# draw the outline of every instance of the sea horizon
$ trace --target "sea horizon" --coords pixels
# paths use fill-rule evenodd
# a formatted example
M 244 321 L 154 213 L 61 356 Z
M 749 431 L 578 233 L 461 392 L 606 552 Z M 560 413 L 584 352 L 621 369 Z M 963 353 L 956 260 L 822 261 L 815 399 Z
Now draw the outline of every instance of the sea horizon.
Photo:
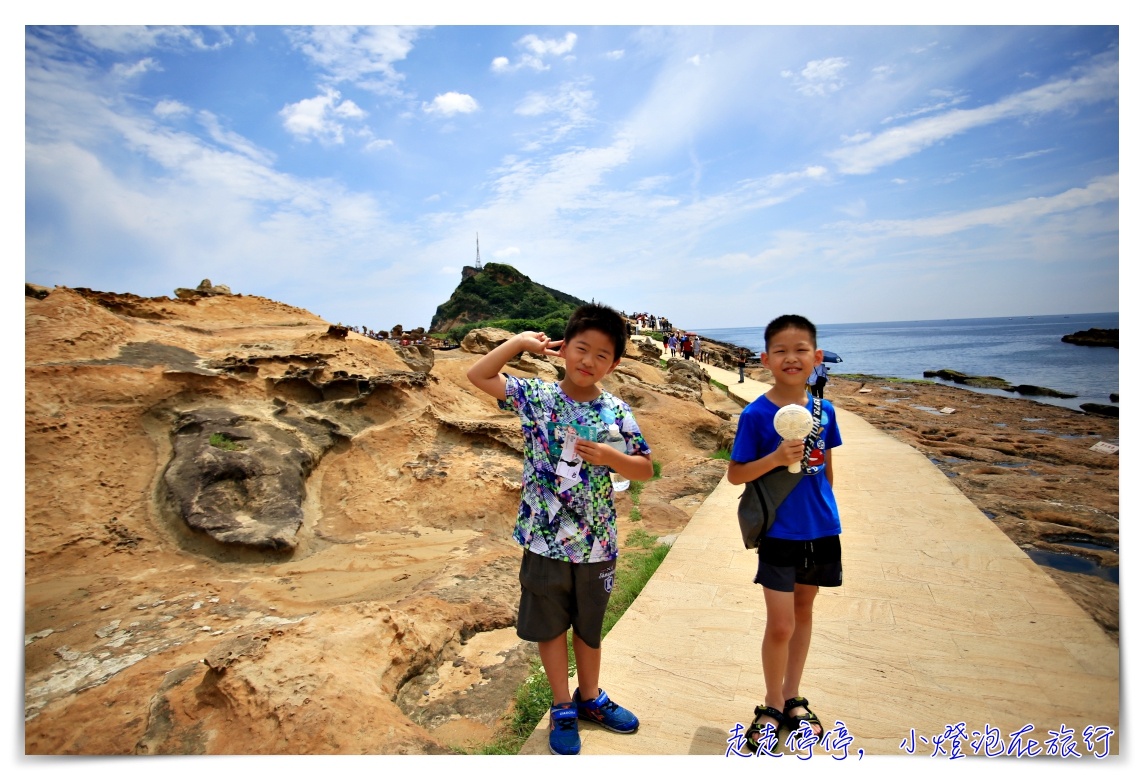
M 812 317 L 810 319 L 815 323 L 816 328 L 848 326 L 874 326 L 879 325 L 896 326 L 913 323 L 954 322 L 966 322 L 992 320 L 1007 320 L 1053 318 L 1062 318 L 1119 317 L 1119 311 L 1111 312 L 1095 312 L 1072 314 L 1008 315 L 1000 315 L 989 317 L 945 318 L 890 320 L 881 320 L 853 322 L 820 323 Z M 744 329 L 765 328 L 765 321 L 762 325 L 725 327 L 721 326 L 705 327 L 688 327 L 686 330 L 702 334 L 703 331 L 729 330 Z
M 1082 403 L 1116 404 L 1110 397 L 1118 392 L 1119 377 L 1118 348 L 1078 346 L 1059 340 L 1065 335 L 1093 328 L 1119 329 L 1119 311 L 1081 314 L 1039 315 L 817 324 L 819 348 L 841 355 L 842 362 L 827 365 L 833 374 L 862 374 L 887 378 L 924 379 L 923 372 L 948 369 L 972 375 L 999 377 L 1013 385 L 1031 385 L 1077 396 L 1065 399 L 1042 396 L 1023 396 L 1009 391 L 974 388 L 934 378 L 934 382 L 1005 397 L 1017 397 L 1079 410 Z M 746 348 L 756 355 L 763 350 L 765 324 L 754 327 L 688 329 L 712 340 Z

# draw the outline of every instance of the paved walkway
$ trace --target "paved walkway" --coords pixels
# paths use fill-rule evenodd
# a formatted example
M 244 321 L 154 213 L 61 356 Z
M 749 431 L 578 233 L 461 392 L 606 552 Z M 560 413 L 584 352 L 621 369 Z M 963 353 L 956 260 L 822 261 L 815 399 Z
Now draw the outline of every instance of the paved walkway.
M 814 634 L 801 690 L 829 729 L 841 720 L 852 739 L 846 749 L 850 755 L 908 755 L 900 745 L 914 735 L 914 755 L 933 755 L 935 736 L 962 728 L 969 734 L 997 729 L 998 742 L 979 744 L 977 756 L 1037 740 L 1041 748 L 1062 725 L 1072 730 L 1077 752 L 1088 757 L 1106 746 L 1111 756 L 1118 754 L 1120 689 L 1119 647 L 1035 564 L 918 451 L 882 433 L 853 414 L 838 409 L 844 445 L 834 451 L 835 490 L 842 515 L 844 586 L 821 590 L 816 600 Z M 765 691 L 759 648 L 766 620 L 761 587 L 752 583 L 757 560 L 754 552 L 743 549 L 734 514 L 741 488 L 723 480 L 692 518 L 645 589 L 605 639 L 601 683 L 612 698 L 635 712 L 642 721 L 637 735 L 620 736 L 590 725 L 581 726 L 582 754 L 724 755 L 734 724 L 748 722 Z M 744 404 L 770 388 L 751 379 L 738 385 L 738 374 L 705 365 L 706 370 Z M 548 753 L 546 717 L 521 751 L 525 754 Z M 1087 748 L 1082 733 L 1087 726 L 1109 726 L 1117 735 Z M 842 740 L 832 745 L 832 755 L 843 756 Z M 1009 736 L 1030 724 L 1034 729 L 1019 738 Z M 959 752 L 973 755 L 972 744 L 963 743 Z M 948 741 L 941 745 L 947 756 L 955 747 Z

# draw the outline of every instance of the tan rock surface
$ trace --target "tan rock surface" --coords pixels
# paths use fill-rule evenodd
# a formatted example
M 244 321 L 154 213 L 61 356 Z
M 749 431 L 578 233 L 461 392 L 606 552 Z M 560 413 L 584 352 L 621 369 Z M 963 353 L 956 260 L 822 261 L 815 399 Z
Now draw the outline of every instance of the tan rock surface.
M 303 310 L 251 295 L 158 299 L 57 288 L 44 297 L 25 297 L 25 749 L 28 754 L 437 753 L 487 740 L 497 727 L 536 649 L 514 637 L 519 549 L 510 536 L 519 493 L 521 445 L 517 422 L 469 385 L 463 374 L 476 356 L 458 350 L 439 352 L 425 382 L 392 346 L 351 333 L 342 338 L 327 333 L 330 324 Z M 347 442 L 327 452 L 307 480 L 303 522 L 293 552 L 263 553 L 220 545 L 188 530 L 166 496 L 161 475 L 171 456 L 171 423 L 180 411 L 205 405 L 234 407 L 267 418 L 280 408 L 336 426 Z M 662 371 L 632 359 L 605 382 L 632 404 L 664 473 L 641 496 L 641 520 L 632 520 L 630 495 L 618 498 L 622 541 L 635 526 L 659 536 L 678 532 L 723 473 L 723 462 L 709 458 L 726 434 L 727 421 L 697 403 L 656 392 L 668 389 Z M 389 377 L 364 396 L 355 377 Z

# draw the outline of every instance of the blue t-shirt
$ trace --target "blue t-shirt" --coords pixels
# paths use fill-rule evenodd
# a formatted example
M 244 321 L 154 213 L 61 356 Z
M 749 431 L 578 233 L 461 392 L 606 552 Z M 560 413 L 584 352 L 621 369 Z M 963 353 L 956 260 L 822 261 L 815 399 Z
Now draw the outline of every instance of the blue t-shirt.
M 803 477 L 777 510 L 775 523 L 767 534 L 771 537 L 793 540 L 809 540 L 841 533 L 840 517 L 832 488 L 825 475 L 825 451 L 842 444 L 835 411 L 829 401 L 821 400 L 821 429 Z M 730 459 L 744 464 L 772 454 L 783 440 L 775 430 L 773 422 L 779 407 L 764 395 L 747 405 L 740 416 Z M 807 402 L 806 408 L 812 411 L 812 402 Z

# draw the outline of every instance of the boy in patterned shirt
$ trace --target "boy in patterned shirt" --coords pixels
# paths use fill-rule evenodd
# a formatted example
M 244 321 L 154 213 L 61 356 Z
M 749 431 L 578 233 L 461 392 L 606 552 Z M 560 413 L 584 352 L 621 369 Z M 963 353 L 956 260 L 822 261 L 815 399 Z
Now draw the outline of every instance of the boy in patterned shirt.
M 524 547 L 520 576 L 522 590 L 516 630 L 521 639 L 536 642 L 554 700 L 550 713 L 550 751 L 556 754 L 579 754 L 578 719 L 588 720 L 617 733 L 635 733 L 640 722 L 632 713 L 611 701 L 599 686 L 602 622 L 614 579 L 617 554 L 616 521 L 610 470 L 630 480 L 648 480 L 654 475 L 649 449 L 627 403 L 602 390 L 597 384 L 616 368 L 627 344 L 627 328 L 622 316 L 608 307 L 590 303 L 574 311 L 560 341 L 551 341 L 544 333 L 522 332 L 492 350 L 472 366 L 466 376 L 476 387 L 497 399 L 501 409 L 515 412 L 522 421 L 525 449 L 521 501 L 513 538 Z M 565 377 L 557 383 L 502 374 L 503 366 L 521 351 L 565 358 Z M 570 694 L 566 630 L 572 628 L 578 688 Z M 625 454 L 602 442 L 610 423 L 617 423 L 626 444 Z

